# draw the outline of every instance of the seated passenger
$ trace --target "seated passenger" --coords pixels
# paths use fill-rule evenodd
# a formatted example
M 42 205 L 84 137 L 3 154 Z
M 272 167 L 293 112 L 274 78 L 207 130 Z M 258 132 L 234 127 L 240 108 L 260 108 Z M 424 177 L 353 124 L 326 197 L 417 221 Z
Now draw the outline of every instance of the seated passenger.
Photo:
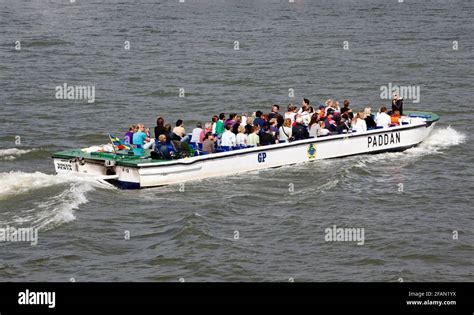
M 236 137 L 236 145 L 240 147 L 245 147 L 247 144 L 247 136 L 245 133 L 245 127 L 241 125 L 240 125 L 238 129 L 238 133 Z
M 219 116 L 219 118 L 215 125 L 216 125 L 215 129 L 215 133 L 219 138 L 225 131 L 224 125 L 225 121 L 225 114 L 223 113 L 222 112 Z
M 360 112 L 356 114 L 351 122 L 352 130 L 354 132 L 363 132 L 367 131 L 367 126 L 366 122 L 364 118 L 365 118 L 364 112 Z
M 324 105 L 320 105 L 319 108 L 319 110 L 317 112 L 320 120 L 324 120 L 325 116 L 325 107 Z
M 205 136 L 208 132 L 212 132 L 212 124 L 211 122 L 207 122 L 206 124 L 205 122 L 205 126 L 204 128 L 201 132 L 199 138 L 199 143 L 203 143 Z
M 334 100 L 330 99 L 329 99 L 325 101 L 325 110 L 324 117 L 326 117 L 330 114 L 329 111 L 330 111 L 334 112 L 333 103 L 334 105 Z
M 196 128 L 194 128 L 192 132 L 192 136 L 190 142 L 199 143 L 200 143 L 200 135 L 202 131 L 203 131 L 201 122 L 199 122 L 196 124 Z
M 333 114 L 328 114 L 326 117 L 325 121 L 324 119 L 325 129 L 326 129 L 330 131 L 332 133 L 337 131 L 337 125 L 335 120 Z
M 215 148 L 215 144 L 216 140 L 212 132 L 207 132 L 204 138 L 202 147 L 202 151 L 204 151 L 210 154 L 214 153 L 216 151 Z
M 326 118 L 329 114 L 340 114 L 340 111 L 339 102 L 336 101 L 332 99 L 326 101 L 327 107 L 326 105 L 325 114 Z
M 256 117 L 253 122 L 253 125 L 257 125 L 261 128 L 262 128 L 266 121 L 262 118 L 263 113 L 260 111 L 256 111 L 255 115 Z
M 247 123 L 249 115 L 248 117 L 248 114 L 245 112 L 241 114 L 240 119 L 241 125 L 243 125 L 245 127 Z
M 288 106 L 288 110 L 285 114 L 284 117 L 285 119 L 289 119 L 291 120 L 291 124 L 292 126 L 295 121 L 295 119 L 297 114 L 297 110 L 298 110 L 296 106 L 290 103 Z
M 302 102 L 302 106 L 298 111 L 298 116 L 303 118 L 303 123 L 306 127 L 309 123 L 311 118 L 311 111 L 310 102 L 308 99 L 304 98 Z
M 133 144 L 133 135 L 136 129 L 136 125 L 130 125 L 129 128 L 128 132 L 125 134 L 124 139 L 124 143 L 127 144 Z
M 337 133 L 339 134 L 343 133 L 344 130 L 348 131 L 350 129 L 350 125 L 349 120 L 345 117 L 340 117 L 340 118 L 337 124 Z
M 245 132 L 248 136 L 249 135 L 252 133 L 253 124 L 253 120 L 252 117 L 247 117 L 246 123 L 245 126 Z
M 309 109 L 310 103 L 309 99 L 303 98 L 301 108 L 298 110 L 298 114 L 300 114 L 304 111 L 308 111 Z
M 158 141 L 155 144 L 154 152 L 156 152 L 161 159 L 168 160 L 172 159 L 172 151 L 169 149 L 167 141 L 167 137 L 163 134 L 159 135 Z
M 260 144 L 260 139 L 258 135 L 260 130 L 259 126 L 253 126 L 252 129 L 252 133 L 248 135 L 247 140 L 247 145 L 250 146 L 259 146 Z
M 345 113 L 340 114 L 341 117 L 344 118 L 350 122 L 353 119 L 354 115 L 352 111 L 352 109 L 348 109 L 350 110 L 343 112 Z
M 173 130 L 173 132 L 181 138 L 185 137 L 186 135 L 186 134 L 183 121 L 180 119 L 179 118 L 176 122 L 176 126 Z
M 163 117 L 158 117 L 156 123 L 156 127 L 155 125 L 154 131 L 155 139 L 158 139 L 159 137 L 159 135 L 164 134 L 166 135 L 166 131 L 164 127 L 165 123 L 165 121 Z
M 211 131 L 214 136 L 216 133 L 216 129 L 217 123 L 219 119 L 219 117 L 215 115 L 214 115 L 211 120 L 212 127 Z
M 334 111 L 336 114 L 340 114 L 341 113 L 341 109 L 338 101 L 335 101 L 333 105 Z
M 331 115 L 335 116 L 336 114 L 335 110 L 331 107 L 327 108 L 325 115 L 326 119 L 329 115 Z
M 278 122 L 276 118 L 272 118 L 271 120 L 270 118 L 269 124 L 271 132 L 275 138 L 275 139 L 279 139 L 279 131 Z
M 401 119 L 400 112 L 397 110 L 396 110 L 392 113 L 391 118 L 391 125 L 399 126 L 400 124 L 400 117 Z
M 154 139 L 150 139 L 149 132 L 149 130 L 144 128 L 146 127 L 142 124 L 138 124 L 138 130 L 133 136 L 133 144 L 137 145 L 140 149 L 140 147 L 146 149 L 150 148 L 154 143 Z
M 191 139 L 191 137 L 187 135 L 185 130 L 183 121 L 180 119 L 179 118 L 176 122 L 176 126 L 173 130 L 173 133 L 177 136 L 179 137 L 179 141 L 189 143 Z M 173 140 L 177 138 L 178 137 L 173 137 L 172 141 Z
M 387 108 L 384 106 L 383 105 L 380 109 L 380 111 L 377 116 L 375 120 L 377 127 L 379 127 L 388 128 L 391 122 L 391 118 L 387 113 Z
M 296 141 L 297 140 L 305 139 L 309 138 L 309 134 L 307 129 L 305 125 L 303 123 L 303 118 L 301 117 L 297 117 L 296 120 L 296 124 L 293 126 L 292 131 L 292 135 Z
M 231 131 L 233 126 L 236 122 L 237 113 L 233 113 L 229 115 L 229 119 L 224 123 L 224 128 L 226 128 L 229 124 L 231 127 Z
M 236 144 L 236 138 L 235 134 L 231 132 L 231 127 L 233 127 L 229 124 L 225 127 L 225 131 L 222 135 L 221 142 L 220 146 L 230 147 L 234 147 Z
M 319 136 L 325 136 L 330 134 L 330 131 L 329 130 L 325 128 L 325 124 L 324 121 L 320 120 L 319 123 L 320 128 L 319 132 Z
M 239 132 L 239 128 L 242 124 L 242 117 L 240 116 L 236 116 L 235 118 L 235 122 L 232 127 L 231 131 L 235 134 L 237 135 Z
M 276 139 L 274 135 L 272 133 L 269 125 L 267 123 L 263 128 L 263 132 L 261 132 L 260 137 L 260 143 L 262 146 L 265 145 L 275 144 L 276 143 Z
M 275 119 L 277 120 L 277 128 L 278 128 L 282 125 L 284 120 L 283 116 L 279 113 L 279 109 L 280 109 L 279 105 L 275 104 L 272 107 L 271 113 L 268 114 L 268 116 L 270 120 Z
M 181 137 L 177 135 L 173 132 L 172 131 L 172 126 L 169 124 L 165 124 L 164 128 L 165 130 L 165 135 L 167 138 L 168 143 L 172 143 L 170 142 L 174 140 L 180 141 L 181 139 Z
M 349 106 L 350 104 L 349 100 L 344 100 L 343 105 L 343 107 L 340 111 L 341 115 L 351 110 Z
M 370 107 L 366 107 L 364 110 L 364 119 L 366 123 L 367 128 L 368 130 L 375 129 L 376 125 L 373 115 L 371 113 L 371 109 Z
M 319 135 L 320 126 L 319 125 L 319 117 L 317 113 L 314 113 L 312 116 L 308 126 L 309 130 L 309 133 L 310 137 L 318 137 Z
M 291 128 L 292 121 L 290 118 L 286 118 L 284 121 L 283 125 L 280 127 L 279 132 L 279 140 L 282 141 L 288 141 L 288 139 L 292 137 L 292 126 Z

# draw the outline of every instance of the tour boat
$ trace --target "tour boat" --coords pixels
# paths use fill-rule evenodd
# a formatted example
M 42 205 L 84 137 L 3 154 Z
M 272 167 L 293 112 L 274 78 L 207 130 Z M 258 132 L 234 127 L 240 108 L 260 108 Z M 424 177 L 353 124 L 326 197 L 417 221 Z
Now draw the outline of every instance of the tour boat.
M 56 153 L 52 156 L 54 161 L 55 169 L 58 174 L 82 175 L 95 177 L 99 180 L 104 180 L 124 189 L 135 189 L 167 185 L 227 175 L 325 159 L 338 158 L 361 154 L 367 154 L 396 151 L 402 151 L 418 145 L 426 139 L 439 119 L 438 115 L 429 112 L 409 111 L 402 117 L 400 126 L 368 130 L 364 132 L 354 132 L 350 131 L 340 134 L 324 136 L 269 145 L 226 150 L 210 154 L 204 154 L 197 149 L 192 156 L 169 160 L 153 159 L 150 155 L 150 150 L 145 150 L 143 155 L 135 155 L 130 151 L 103 152 L 80 149 L 69 150 Z

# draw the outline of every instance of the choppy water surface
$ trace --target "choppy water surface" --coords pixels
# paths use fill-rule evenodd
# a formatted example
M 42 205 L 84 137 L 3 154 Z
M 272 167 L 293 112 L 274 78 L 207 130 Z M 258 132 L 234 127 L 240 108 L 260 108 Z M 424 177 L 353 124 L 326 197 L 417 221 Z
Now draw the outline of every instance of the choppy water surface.
M 39 244 L 0 242 L 0 281 L 13 281 L 141 281 L 279 281 L 399 281 L 474 281 L 472 203 L 474 148 L 472 143 L 473 39 L 473 1 L 320 1 L 188 1 L 75 1 L 1 1 L 0 10 L 0 226 L 33 226 L 39 228 Z M 219 112 L 238 112 L 269 108 L 270 103 L 288 104 L 306 97 L 317 103 L 329 98 L 350 99 L 356 109 L 388 103 L 380 98 L 380 86 L 390 83 L 421 87 L 421 103 L 406 102 L 405 107 L 436 112 L 442 117 L 433 134 L 420 146 L 404 152 L 336 159 L 187 183 L 182 193 L 177 185 L 138 191 L 121 191 L 98 182 L 54 175 L 50 153 L 60 150 L 105 143 L 107 132 L 122 134 L 129 123 L 143 122 L 152 127 L 157 114 L 171 120 L 183 118 L 188 127 Z M 324 230 L 333 226 L 365 228 L 365 244 L 324 242 Z M 63 84 L 96 86 L 96 102 L 56 100 L 55 87 Z M 288 98 L 289 88 L 294 88 L 296 98 Z M 20 41 L 22 50 L 15 50 L 15 41 Z M 130 41 L 130 50 L 124 50 L 124 41 Z M 179 88 L 185 89 L 185 97 L 179 98 Z M 349 50 L 343 50 L 343 41 L 349 42 Z M 453 231 L 459 232 L 459 238 L 453 241 Z M 459 49 L 453 51 L 453 41 L 457 41 Z

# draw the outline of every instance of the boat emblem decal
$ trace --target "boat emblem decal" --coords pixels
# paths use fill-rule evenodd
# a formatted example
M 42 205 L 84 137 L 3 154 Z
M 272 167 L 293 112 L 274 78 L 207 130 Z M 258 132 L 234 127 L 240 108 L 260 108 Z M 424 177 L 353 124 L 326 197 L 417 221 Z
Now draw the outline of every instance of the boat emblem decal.
M 317 152 L 316 145 L 314 144 L 310 144 L 307 151 L 308 157 L 310 159 L 315 159 L 316 157 Z

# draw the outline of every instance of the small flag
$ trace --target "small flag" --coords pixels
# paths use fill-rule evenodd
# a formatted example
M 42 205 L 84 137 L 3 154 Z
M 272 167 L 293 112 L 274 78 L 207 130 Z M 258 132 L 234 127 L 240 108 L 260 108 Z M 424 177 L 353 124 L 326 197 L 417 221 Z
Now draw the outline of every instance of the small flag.
M 130 150 L 131 148 L 129 145 L 125 144 L 122 140 L 117 137 L 110 134 L 109 133 L 109 137 L 115 149 L 116 148 L 119 150 Z

